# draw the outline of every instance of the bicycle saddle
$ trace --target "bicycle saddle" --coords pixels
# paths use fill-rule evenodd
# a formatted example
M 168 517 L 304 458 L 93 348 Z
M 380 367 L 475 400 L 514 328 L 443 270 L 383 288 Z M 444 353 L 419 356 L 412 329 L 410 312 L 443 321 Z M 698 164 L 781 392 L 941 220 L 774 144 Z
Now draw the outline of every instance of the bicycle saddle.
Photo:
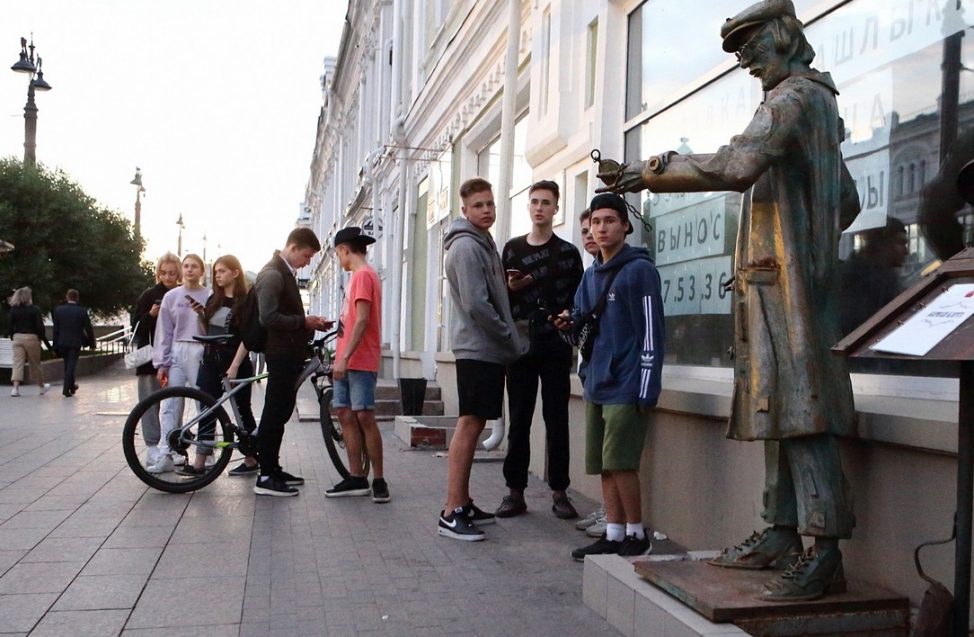
M 193 336 L 193 339 L 199 342 L 206 344 L 221 344 L 227 341 L 231 336 L 230 334 L 222 334 L 218 335 L 207 335 Z

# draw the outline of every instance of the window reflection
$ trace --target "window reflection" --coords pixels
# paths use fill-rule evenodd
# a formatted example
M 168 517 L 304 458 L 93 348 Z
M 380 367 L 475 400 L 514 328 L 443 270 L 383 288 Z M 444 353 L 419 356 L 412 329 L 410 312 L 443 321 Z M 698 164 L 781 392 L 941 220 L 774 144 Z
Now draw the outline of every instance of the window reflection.
M 838 303 L 844 331 L 851 331 L 921 276 L 974 241 L 974 214 L 956 192 L 956 172 L 974 157 L 974 45 L 963 36 L 967 27 L 955 0 L 924 3 L 922 12 L 912 0 L 857 0 L 828 4 L 811 0 L 795 3 L 800 16 L 809 10 L 832 11 L 806 25 L 807 37 L 817 53 L 813 67 L 831 73 L 840 93 L 838 100 L 847 132 L 841 151 L 856 182 L 863 211 L 842 237 L 837 275 L 843 283 Z M 668 149 L 709 154 L 745 128 L 762 97 L 758 82 L 737 68 L 711 82 L 730 57 L 721 51 L 718 32 L 728 10 L 719 5 L 703 7 L 693 2 L 694 18 L 676 21 L 688 4 L 679 0 L 650 0 L 630 15 L 629 120 L 641 114 L 649 118 L 627 131 L 625 157 L 629 160 Z M 637 203 L 654 227 L 641 238 L 654 254 L 663 280 L 668 334 L 668 363 L 729 366 L 733 327 L 729 299 L 707 294 L 707 285 L 730 277 L 741 195 L 733 193 L 702 193 L 662 196 L 643 193 Z M 881 371 L 908 372 L 894 364 Z

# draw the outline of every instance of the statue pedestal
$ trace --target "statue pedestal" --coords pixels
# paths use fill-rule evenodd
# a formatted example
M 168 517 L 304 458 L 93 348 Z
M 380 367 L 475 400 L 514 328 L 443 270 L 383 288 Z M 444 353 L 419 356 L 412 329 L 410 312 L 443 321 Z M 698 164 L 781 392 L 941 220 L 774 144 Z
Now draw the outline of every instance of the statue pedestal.
M 816 601 L 784 603 L 759 600 L 760 588 L 775 575 L 770 571 L 752 571 L 718 568 L 699 561 L 654 561 L 649 558 L 637 558 L 634 562 L 635 572 L 712 622 L 730 622 L 752 635 L 763 637 L 799 635 L 859 635 L 905 637 L 909 629 L 909 599 L 889 590 L 858 580 L 849 580 L 847 593 L 828 595 Z

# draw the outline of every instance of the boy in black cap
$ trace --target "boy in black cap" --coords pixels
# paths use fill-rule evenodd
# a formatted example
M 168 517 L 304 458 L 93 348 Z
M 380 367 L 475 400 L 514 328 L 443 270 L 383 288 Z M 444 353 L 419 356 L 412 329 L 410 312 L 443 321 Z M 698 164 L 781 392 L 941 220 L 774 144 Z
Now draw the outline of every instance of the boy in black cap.
M 630 556 L 645 554 L 652 549 L 642 522 L 639 470 L 650 409 L 655 406 L 661 389 L 664 331 L 660 278 L 653 261 L 646 250 L 627 245 L 624 238 L 633 231 L 625 201 L 616 194 L 599 194 L 591 200 L 591 232 L 599 248 L 595 264 L 586 270 L 577 291 L 572 312 L 565 311 L 555 319 L 555 327 L 578 335 L 587 323 L 597 328 L 588 358 L 583 347 L 579 347 L 583 361 L 578 372 L 584 389 L 586 438 L 585 467 L 586 475 L 600 475 L 607 521 L 605 534 L 592 544 L 572 551 L 572 558 L 582 562 L 586 555 L 615 554 Z
M 334 240 L 335 252 L 343 269 L 351 273 L 339 318 L 335 359 L 333 368 L 334 394 L 332 404 L 336 409 L 342 428 L 349 464 L 350 475 L 326 492 L 326 497 L 368 496 L 371 492 L 373 502 L 384 503 L 391 499 L 383 474 L 383 451 L 381 435 L 375 420 L 375 390 L 381 357 L 381 283 L 376 273 L 367 263 L 367 246 L 376 241 L 358 227 L 347 227 L 337 233 Z M 374 479 L 370 490 L 368 478 L 363 471 L 363 450 L 367 452 L 372 467 Z

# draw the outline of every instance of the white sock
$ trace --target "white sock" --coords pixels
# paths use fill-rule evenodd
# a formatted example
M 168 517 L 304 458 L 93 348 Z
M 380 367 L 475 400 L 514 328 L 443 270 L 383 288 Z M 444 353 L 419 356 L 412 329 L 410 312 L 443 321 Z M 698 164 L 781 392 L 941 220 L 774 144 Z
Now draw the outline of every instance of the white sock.
M 620 523 L 607 523 L 606 528 L 606 536 L 607 540 L 621 542 L 625 537 L 625 525 Z
M 642 523 L 628 524 L 628 522 L 625 526 L 625 535 L 628 536 L 634 535 L 636 539 L 641 540 L 646 537 L 644 527 Z

